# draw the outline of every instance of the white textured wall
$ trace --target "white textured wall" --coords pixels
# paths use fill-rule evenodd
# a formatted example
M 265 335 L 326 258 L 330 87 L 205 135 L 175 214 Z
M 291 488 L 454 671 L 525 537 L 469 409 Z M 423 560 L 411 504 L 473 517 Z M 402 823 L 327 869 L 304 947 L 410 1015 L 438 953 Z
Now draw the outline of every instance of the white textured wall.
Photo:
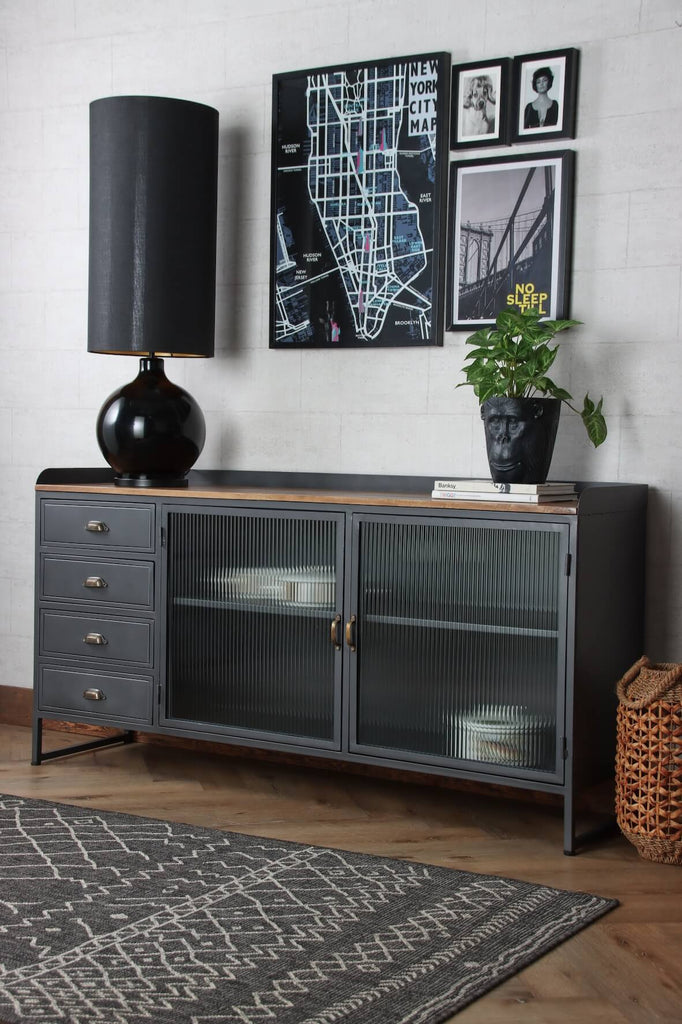
M 31 685 L 34 481 L 44 466 L 103 465 L 94 437 L 95 416 L 105 396 L 136 372 L 133 361 L 86 353 L 88 170 L 88 103 L 101 96 L 130 93 L 169 95 L 210 103 L 220 111 L 221 132 L 217 358 L 173 364 L 171 376 L 195 395 L 206 413 L 209 435 L 200 465 L 205 467 L 476 475 L 488 472 L 474 393 L 453 387 L 461 377 L 465 333 L 445 334 L 443 348 L 272 352 L 267 348 L 270 104 L 272 72 L 436 50 L 450 51 L 454 63 L 575 45 L 582 52 L 576 141 L 577 167 L 572 315 L 586 324 L 566 337 L 562 355 L 562 381 L 580 400 L 585 390 L 604 392 L 610 439 L 597 452 L 590 448 L 578 418 L 564 412 L 552 470 L 555 477 L 649 482 L 651 486 L 647 652 L 654 658 L 682 661 L 682 439 L 680 434 L 682 207 L 682 85 L 682 3 L 664 0 L 367 0 L 0 0 L 0 476 L 2 480 L 0 570 L 0 684 Z

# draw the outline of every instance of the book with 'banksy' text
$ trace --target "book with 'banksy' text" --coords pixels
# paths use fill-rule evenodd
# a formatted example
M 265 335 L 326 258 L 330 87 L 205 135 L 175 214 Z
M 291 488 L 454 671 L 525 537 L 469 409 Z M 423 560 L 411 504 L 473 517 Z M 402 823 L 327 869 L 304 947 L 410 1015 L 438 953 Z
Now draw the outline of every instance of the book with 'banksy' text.
M 434 480 L 434 491 L 450 490 L 455 491 L 501 493 L 510 495 L 515 494 L 542 494 L 575 493 L 576 485 L 572 482 L 565 482 L 549 481 L 542 483 L 517 483 L 495 482 L 488 478 L 484 479 L 468 478 L 456 478 L 449 480 Z

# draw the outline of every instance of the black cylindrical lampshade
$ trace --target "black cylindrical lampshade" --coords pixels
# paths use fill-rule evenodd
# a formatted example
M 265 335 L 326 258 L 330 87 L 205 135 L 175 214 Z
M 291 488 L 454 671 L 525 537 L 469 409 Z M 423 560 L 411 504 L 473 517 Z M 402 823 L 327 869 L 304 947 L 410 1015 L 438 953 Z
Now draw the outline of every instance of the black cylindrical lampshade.
M 90 104 L 90 213 L 88 351 L 102 353 L 147 355 L 212 356 L 214 351 L 218 133 L 218 111 L 208 106 L 180 99 L 140 96 L 116 96 L 97 100 Z

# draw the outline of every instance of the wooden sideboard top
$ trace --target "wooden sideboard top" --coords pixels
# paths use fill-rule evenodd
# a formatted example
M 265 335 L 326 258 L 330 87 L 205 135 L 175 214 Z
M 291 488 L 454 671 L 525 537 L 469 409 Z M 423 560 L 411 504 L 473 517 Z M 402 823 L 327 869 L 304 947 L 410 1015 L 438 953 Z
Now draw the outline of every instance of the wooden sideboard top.
M 577 512 L 577 501 L 537 503 L 523 502 L 438 500 L 427 495 L 373 492 L 334 491 L 303 488 L 281 490 L 264 487 L 253 487 L 249 488 L 230 486 L 206 488 L 136 488 L 111 485 L 48 485 L 38 484 L 35 490 L 42 491 L 124 495 L 168 497 L 275 502 L 308 502 L 318 504 L 453 508 L 479 508 L 487 510 L 520 511 L 536 513 L 573 514 Z
M 111 468 L 49 468 L 41 472 L 36 483 L 36 491 L 131 497 L 136 499 L 161 498 L 269 503 L 304 503 L 318 505 L 393 507 L 495 511 L 545 515 L 580 516 L 639 510 L 645 514 L 648 497 L 647 484 L 612 482 L 577 482 L 578 500 L 538 503 L 491 500 L 469 501 L 431 498 L 434 477 L 410 476 L 227 470 L 194 470 L 189 473 L 187 488 L 152 487 L 148 488 L 116 486 Z
M 432 478 L 335 476 L 318 474 L 256 473 L 220 471 L 191 472 L 187 488 L 150 487 L 146 488 L 116 486 L 109 470 L 71 470 L 49 469 L 40 474 L 36 486 L 36 491 L 43 491 L 100 495 L 134 496 L 143 500 L 145 496 L 227 501 L 233 500 L 254 502 L 298 502 L 335 505 L 356 505 L 382 507 L 409 507 L 494 510 L 540 514 L 576 515 L 578 508 L 578 500 L 538 503 L 476 500 L 470 501 L 431 498 Z

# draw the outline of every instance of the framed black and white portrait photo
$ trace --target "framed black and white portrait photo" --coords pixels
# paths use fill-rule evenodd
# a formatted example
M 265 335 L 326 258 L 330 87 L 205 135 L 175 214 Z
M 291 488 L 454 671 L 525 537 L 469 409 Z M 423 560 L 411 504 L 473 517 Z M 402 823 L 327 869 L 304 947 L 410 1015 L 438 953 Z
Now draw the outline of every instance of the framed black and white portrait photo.
M 578 58 L 578 49 L 571 48 L 540 53 L 530 54 L 515 57 L 513 67 L 513 86 L 514 106 L 512 120 L 512 141 L 516 142 L 571 138 L 575 137 L 575 128 Z
M 510 103 L 510 92 L 511 62 L 507 57 L 495 60 L 475 62 L 454 66 L 452 76 L 452 91 L 450 149 L 456 149 L 508 144 L 508 115 Z

